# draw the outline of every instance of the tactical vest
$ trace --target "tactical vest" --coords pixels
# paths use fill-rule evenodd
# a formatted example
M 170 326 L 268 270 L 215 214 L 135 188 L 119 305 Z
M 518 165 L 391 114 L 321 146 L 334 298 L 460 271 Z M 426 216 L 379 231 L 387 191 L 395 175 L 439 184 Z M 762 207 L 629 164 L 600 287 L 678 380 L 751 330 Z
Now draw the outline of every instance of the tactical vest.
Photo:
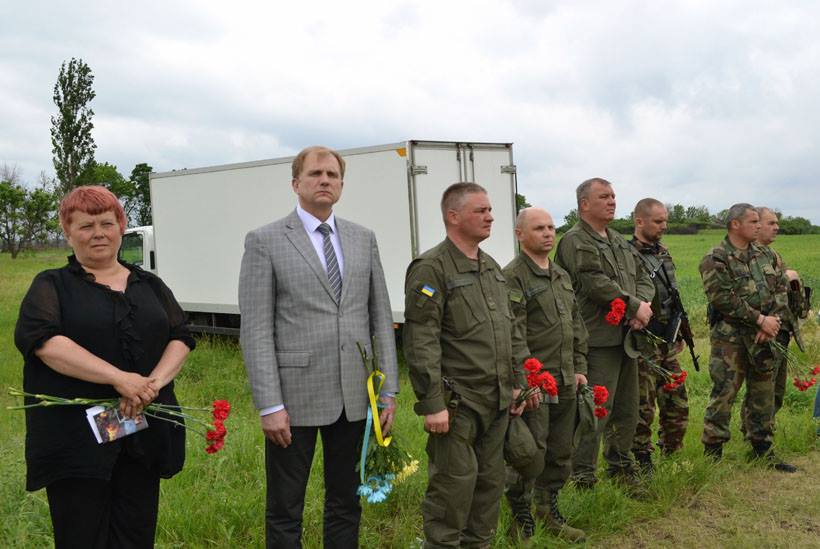
M 652 303 L 653 319 L 664 324 L 672 317 L 673 311 L 670 289 L 676 286 L 675 267 L 667 250 L 659 245 L 647 246 L 634 238 L 629 242 L 638 249 L 638 254 L 645 269 L 649 274 L 655 287 L 655 296 Z

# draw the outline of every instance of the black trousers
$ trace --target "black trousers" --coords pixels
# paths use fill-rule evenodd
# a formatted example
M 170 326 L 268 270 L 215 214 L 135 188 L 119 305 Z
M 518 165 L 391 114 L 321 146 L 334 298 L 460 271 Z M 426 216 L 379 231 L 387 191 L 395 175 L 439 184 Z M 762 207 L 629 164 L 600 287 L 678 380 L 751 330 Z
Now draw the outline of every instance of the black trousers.
M 56 549 L 152 548 L 154 544 L 159 496 L 159 473 L 148 469 L 123 451 L 118 458 L 109 481 L 90 478 L 70 478 L 57 481 L 46 487 L 53 528 Z
M 317 432 L 321 433 L 323 450 L 325 495 L 323 533 L 324 548 L 357 548 L 361 507 L 357 493 L 359 479 L 355 468 L 364 428 L 365 421 L 348 422 L 343 411 L 339 419 L 333 424 L 315 427 L 291 427 L 292 443 L 285 449 L 266 439 L 267 504 L 266 515 L 266 548 L 300 548 L 305 494 L 317 438 Z

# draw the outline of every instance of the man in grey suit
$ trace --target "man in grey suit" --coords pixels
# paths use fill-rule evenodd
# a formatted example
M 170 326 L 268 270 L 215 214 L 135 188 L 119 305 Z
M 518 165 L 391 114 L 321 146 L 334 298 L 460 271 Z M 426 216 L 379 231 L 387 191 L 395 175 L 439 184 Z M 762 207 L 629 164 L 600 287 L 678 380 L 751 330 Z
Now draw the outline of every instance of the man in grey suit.
M 301 151 L 292 164 L 292 186 L 299 200 L 295 211 L 284 218 L 247 233 L 239 283 L 239 303 L 242 317 L 240 339 L 245 363 L 266 441 L 267 502 L 266 519 L 266 547 L 300 547 L 304 497 L 318 432 L 323 436 L 325 498 L 323 535 L 325 547 L 357 547 L 361 509 L 357 492 L 358 478 L 355 469 L 358 448 L 363 434 L 368 404 L 365 370 L 356 343 L 361 342 L 370 352 L 370 336 L 374 336 L 386 379 L 380 399 L 383 407 L 379 418 L 384 431 L 389 432 L 395 413 L 394 395 L 398 388 L 395 345 L 391 309 L 374 232 L 334 216 L 332 209 L 342 193 L 345 162 L 337 152 L 323 147 L 311 147 Z

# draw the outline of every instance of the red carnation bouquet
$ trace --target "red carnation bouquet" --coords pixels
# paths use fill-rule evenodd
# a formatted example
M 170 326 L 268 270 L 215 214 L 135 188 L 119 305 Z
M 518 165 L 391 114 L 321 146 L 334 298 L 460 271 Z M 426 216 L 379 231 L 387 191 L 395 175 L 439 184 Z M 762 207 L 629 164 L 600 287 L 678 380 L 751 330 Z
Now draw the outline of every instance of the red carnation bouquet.
M 614 298 L 610 304 L 610 309 L 605 316 L 605 321 L 612 326 L 619 326 L 622 322 L 626 313 L 626 302 L 621 298 Z
M 558 403 L 558 387 L 555 378 L 547 371 L 543 369 L 543 365 L 537 358 L 530 358 L 524 361 L 524 368 L 526 372 L 527 388 L 520 393 L 516 400 L 516 404 L 519 405 L 526 400 L 539 391 L 543 392 L 546 396 L 547 403 Z
M 774 356 L 781 355 L 784 359 L 789 375 L 793 378 L 792 383 L 798 391 L 804 392 L 817 383 L 817 376 L 820 375 L 820 364 L 815 364 L 811 366 L 807 363 L 802 362 L 799 357 L 788 349 L 788 347 L 775 340 L 769 342 L 771 350 Z
M 209 454 L 216 453 L 224 447 L 227 430 L 224 424 L 230 414 L 231 406 L 227 400 L 215 400 L 210 407 L 194 407 L 169 405 L 154 402 L 144 408 L 142 414 L 155 419 L 171 423 L 202 435 L 207 444 L 205 450 Z M 99 406 L 116 409 L 119 405 L 119 399 L 64 398 L 41 394 L 31 394 L 12 387 L 7 390 L 11 396 L 28 397 L 38 400 L 32 404 L 6 407 L 10 410 L 18 410 L 30 408 L 52 406 Z M 207 413 L 206 418 L 199 417 L 203 412 Z
M 593 395 L 593 401 L 595 405 L 594 414 L 597 418 L 602 418 L 607 416 L 608 412 L 604 406 L 608 399 L 609 395 L 607 388 L 601 385 L 596 385 L 592 387 Z

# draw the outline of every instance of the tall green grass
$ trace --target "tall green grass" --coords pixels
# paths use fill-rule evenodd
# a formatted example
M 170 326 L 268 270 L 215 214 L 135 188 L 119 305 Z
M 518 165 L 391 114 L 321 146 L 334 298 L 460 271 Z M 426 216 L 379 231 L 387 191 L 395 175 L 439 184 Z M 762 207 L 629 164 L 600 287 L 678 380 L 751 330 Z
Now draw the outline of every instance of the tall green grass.
M 237 342 L 228 338 L 203 338 L 189 358 L 177 381 L 177 394 L 184 405 L 207 404 L 216 397 L 230 399 L 234 411 L 227 424 L 229 432 L 224 451 L 207 456 L 203 441 L 189 434 L 186 467 L 176 477 L 162 482 L 157 547 L 262 547 L 264 543 L 264 445 Z M 667 237 L 666 241 L 677 263 L 680 288 L 691 317 L 703 371 L 694 373 L 687 353 L 681 355 L 682 364 L 692 375 L 686 380 L 690 396 L 690 426 L 682 452 L 660 461 L 655 479 L 650 484 L 651 499 L 634 501 L 609 482 L 602 482 L 594 492 L 580 493 L 569 487 L 561 493 L 562 510 L 572 523 L 586 530 L 592 541 L 602 542 L 636 521 L 666 514 L 697 495 L 705 487 L 730 480 L 735 473 L 750 467 L 735 419 L 733 440 L 727 445 L 725 461 L 717 466 L 704 459 L 699 441 L 703 415 L 711 386 L 708 376 L 708 330 L 705 323 L 705 301 L 696 267 L 702 257 L 723 235 L 717 230 L 696 235 Z M 13 343 L 13 332 L 20 301 L 36 272 L 64 264 L 66 250 L 29 253 L 12 261 L 7 254 L 0 254 L 0 426 L 0 517 L 0 547 L 41 547 L 50 545 L 50 521 L 44 492 L 24 492 L 24 424 L 22 412 L 4 410 L 16 402 L 4 392 L 7 386 L 21 387 L 22 361 Z M 402 391 L 398 400 L 396 437 L 421 462 L 420 471 L 398 486 L 386 503 L 364 506 L 361 534 L 361 547 L 416 547 L 422 525 L 419 508 L 426 484 L 425 436 L 419 418 L 412 412 L 413 396 L 403 364 L 401 370 Z M 810 412 L 812 393 L 799 393 L 790 387 L 777 423 L 776 446 L 786 456 L 805 453 L 815 447 L 814 425 Z M 820 235 L 779 237 L 776 247 L 791 266 L 801 272 L 810 285 L 819 286 L 817 276 L 820 265 Z M 305 505 L 305 547 L 320 547 L 323 498 L 321 452 L 318 448 Z M 507 533 L 511 518 L 504 504 L 495 545 L 499 547 L 515 547 Z M 817 322 L 812 320 L 803 325 L 813 358 L 818 356 Z M 567 544 L 538 530 L 534 546 L 563 547 Z

